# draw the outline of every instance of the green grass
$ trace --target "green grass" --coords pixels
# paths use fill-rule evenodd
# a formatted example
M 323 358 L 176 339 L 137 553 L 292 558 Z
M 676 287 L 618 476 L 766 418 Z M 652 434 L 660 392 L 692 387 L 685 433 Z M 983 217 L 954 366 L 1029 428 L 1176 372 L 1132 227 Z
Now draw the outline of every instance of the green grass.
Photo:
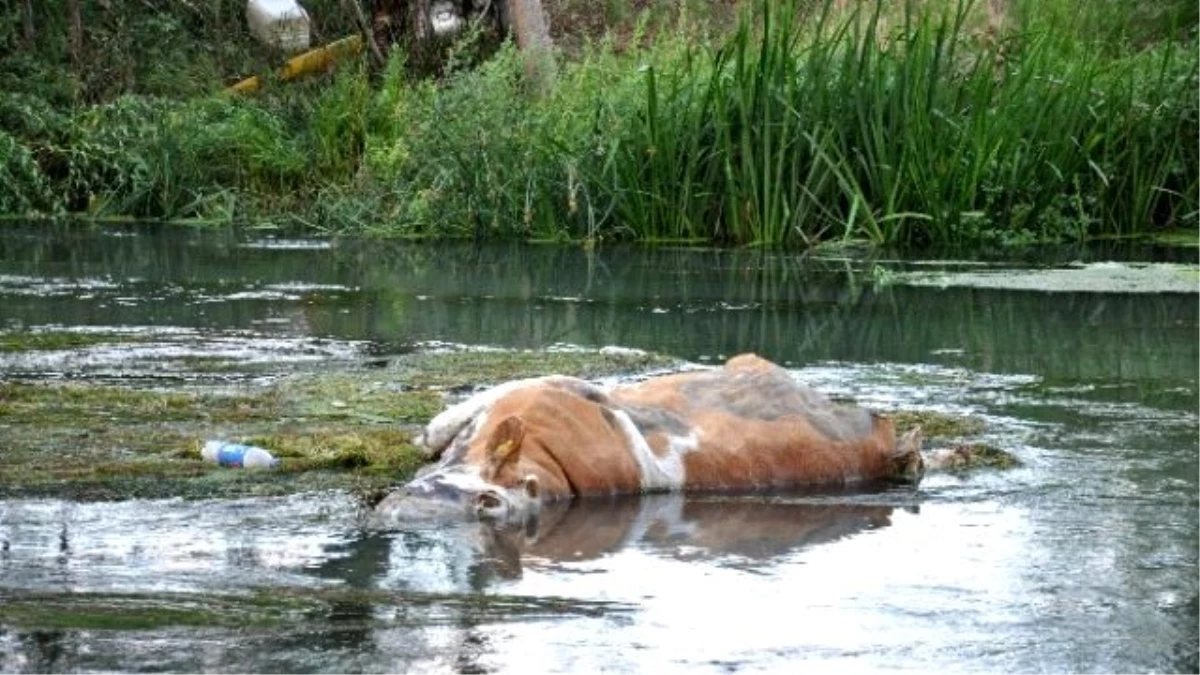
M 642 15 L 608 2 L 601 13 L 617 22 L 608 37 L 572 38 L 555 87 L 543 97 L 528 95 L 519 57 L 510 44 L 482 62 L 455 56 L 436 79 L 415 77 L 398 51 L 384 71 L 373 76 L 363 63 L 348 63 L 322 78 L 276 87 L 251 100 L 221 96 L 211 68 L 233 72 L 265 63 L 242 32 L 217 46 L 204 31 L 233 24 L 225 0 L 197 15 L 158 19 L 157 28 L 184 41 L 190 77 L 164 50 L 161 72 L 130 66 L 102 76 L 72 64 L 70 88 L 45 75 L 51 58 L 8 57 L 12 94 L 0 98 L 0 214 L 266 224 L 319 233 L 365 233 L 379 236 L 666 242 L 801 247 L 848 241 L 907 246 L 1033 243 L 1197 229 L 1200 106 L 1195 8 L 1177 0 L 1009 1 L 996 16 L 972 1 L 860 2 L 841 12 L 828 2 L 743 3 L 741 20 L 729 30 L 710 32 L 723 21 L 695 21 L 692 4 L 668 20 L 660 9 Z M 132 42 L 104 14 L 89 49 Z M 579 2 L 550 2 L 552 16 L 591 26 Z M 66 65 L 60 27 L 41 30 L 42 48 Z M 454 54 L 480 54 L 470 35 Z M 23 37 L 9 32 L 0 39 L 17 46 Z

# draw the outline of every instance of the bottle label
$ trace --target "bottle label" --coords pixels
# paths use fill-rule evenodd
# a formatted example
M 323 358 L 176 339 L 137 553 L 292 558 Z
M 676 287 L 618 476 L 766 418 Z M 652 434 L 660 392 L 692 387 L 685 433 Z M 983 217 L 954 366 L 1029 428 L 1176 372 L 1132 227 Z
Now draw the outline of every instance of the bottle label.
M 243 445 L 227 444 L 221 447 L 217 454 L 217 463 L 221 466 L 239 468 L 243 466 L 245 455 L 249 448 Z

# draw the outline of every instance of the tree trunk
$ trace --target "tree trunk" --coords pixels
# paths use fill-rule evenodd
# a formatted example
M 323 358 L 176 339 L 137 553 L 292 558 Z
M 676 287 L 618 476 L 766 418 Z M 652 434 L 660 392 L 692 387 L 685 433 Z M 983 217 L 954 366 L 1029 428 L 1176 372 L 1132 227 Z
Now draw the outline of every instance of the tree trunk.
M 548 92 L 555 80 L 555 64 L 551 49 L 552 45 L 542 5 L 541 0 L 508 0 L 512 27 L 517 39 L 517 43 L 522 52 L 527 81 L 535 94 L 540 96 Z
M 79 0 L 68 0 L 67 7 L 69 26 L 69 40 L 72 62 L 77 74 L 83 63 L 83 28 Z
M 32 0 L 23 0 L 22 9 L 23 37 L 28 46 L 32 46 L 36 39 L 33 11 Z
M 358 0 L 342 0 L 342 5 L 350 12 L 358 27 L 363 39 L 367 44 L 373 61 L 377 67 L 382 67 L 386 64 L 386 60 L 379 46 L 374 38 L 374 34 Z

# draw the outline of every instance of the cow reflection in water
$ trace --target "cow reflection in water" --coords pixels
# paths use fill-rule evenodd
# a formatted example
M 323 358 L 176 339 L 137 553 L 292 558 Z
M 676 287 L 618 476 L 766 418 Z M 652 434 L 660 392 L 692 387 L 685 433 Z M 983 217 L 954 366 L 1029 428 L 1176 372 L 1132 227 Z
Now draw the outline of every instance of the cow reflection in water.
M 804 547 L 829 543 L 857 533 L 889 526 L 894 507 L 884 505 L 798 502 L 782 497 L 751 496 L 729 497 L 693 496 L 666 494 L 546 505 L 538 519 L 518 528 L 486 523 L 479 523 L 480 558 L 474 564 L 490 578 L 519 579 L 525 566 L 552 568 L 563 563 L 598 559 L 626 548 L 637 548 L 680 560 L 709 560 L 719 564 L 753 567 L 772 563 L 775 558 Z
M 793 494 L 687 495 L 678 493 L 628 497 L 564 500 L 546 504 L 537 516 L 520 525 L 493 521 L 398 522 L 373 513 L 360 536 L 331 548 L 329 561 L 311 572 L 369 592 L 349 594 L 329 608 L 339 619 L 337 629 L 316 635 L 304 632 L 305 647 L 366 653 L 404 644 L 399 670 L 415 667 L 429 659 L 444 659 L 459 672 L 481 672 L 489 655 L 498 649 L 495 633 L 486 629 L 489 624 L 538 616 L 595 616 L 596 611 L 626 611 L 620 604 L 586 598 L 533 597 L 522 594 L 519 580 L 527 570 L 553 575 L 575 575 L 574 564 L 602 560 L 623 550 L 634 549 L 667 559 L 747 570 L 765 570 L 789 554 L 809 546 L 832 545 L 844 538 L 890 525 L 894 506 L 860 503 L 893 496 L 853 494 L 813 496 L 810 491 L 802 497 Z M 393 622 L 378 624 L 379 616 L 394 616 Z M 515 586 L 513 595 L 507 595 L 505 586 Z M 488 600 L 499 603 L 489 610 Z

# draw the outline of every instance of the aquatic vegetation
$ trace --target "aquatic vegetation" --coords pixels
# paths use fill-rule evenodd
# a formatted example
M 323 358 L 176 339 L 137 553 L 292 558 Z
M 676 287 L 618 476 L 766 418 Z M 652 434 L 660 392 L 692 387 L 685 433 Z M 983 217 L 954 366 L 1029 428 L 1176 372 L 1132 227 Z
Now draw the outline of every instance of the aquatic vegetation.
M 178 626 L 200 627 L 223 626 L 229 627 L 274 625 L 288 619 L 299 619 L 300 610 L 281 601 L 270 603 L 256 597 L 174 594 L 167 593 L 156 595 L 86 593 L 68 595 L 31 593 L 5 598 L 0 613 L 0 620 L 11 625 L 63 630 L 100 630 L 125 629 L 142 630 Z
M 453 350 L 432 355 L 416 355 L 398 358 L 394 365 L 403 375 L 402 379 L 411 386 L 450 390 L 488 386 L 515 379 L 555 374 L 568 374 L 588 379 L 668 368 L 679 364 L 677 360 L 662 355 L 634 350 L 590 351 L 585 350 L 521 351 L 502 351 Z
M 8 353 L 32 351 L 46 351 L 78 348 L 115 342 L 126 343 L 137 340 L 134 336 L 100 332 L 62 331 L 13 331 L 11 332 L 0 332 L 0 353 Z
M 969 440 L 985 431 L 984 422 L 976 417 L 955 415 L 927 410 L 900 410 L 887 413 L 895 423 L 898 433 L 903 433 L 919 425 L 926 440 L 924 449 L 927 469 L 956 472 L 979 469 L 1008 469 L 1023 465 L 1015 455 L 991 444 Z
M 945 288 L 950 286 L 1088 292 L 1119 292 L 1146 294 L 1169 293 L 1195 293 L 1198 289 L 1196 281 L 1200 268 L 1193 264 L 1151 263 L 1120 263 L 1106 262 L 1087 265 L 1078 264 L 1045 270 L 906 272 L 895 274 L 892 283 L 933 286 Z
M 961 416 L 927 410 L 894 411 L 888 415 L 895 423 L 898 433 L 903 433 L 914 427 L 920 426 L 924 437 L 931 440 L 954 439 L 978 434 L 983 431 L 984 425 L 981 420 L 967 416 Z
M 1185 230 L 1169 230 L 1156 233 L 1150 239 L 1157 244 L 1167 246 L 1172 246 L 1184 248 L 1200 248 L 1200 232 Z
M 990 469 L 1005 470 L 1019 467 L 1023 464 L 1017 457 L 1010 453 L 985 443 L 958 443 L 952 446 L 934 449 L 926 455 L 926 465 L 928 469 L 934 470 L 956 472 L 979 469 Z
M 244 442 L 266 448 L 281 461 L 279 471 L 296 473 L 317 471 L 352 472 L 355 480 L 347 487 L 358 494 L 367 495 L 382 491 L 403 477 L 411 476 L 425 461 L 412 444 L 409 432 L 392 427 L 314 426 L 310 424 L 286 424 L 262 433 L 245 437 Z
M 1022 465 L 1019 459 L 1011 453 L 984 443 L 963 444 L 971 458 L 968 468 L 982 467 L 1000 469 L 1016 468 Z
M 0 415 L 10 417 L 19 422 L 34 419 L 41 424 L 62 423 L 83 420 L 100 413 L 133 422 L 170 422 L 197 416 L 215 422 L 273 419 L 279 411 L 279 400 L 271 391 L 259 396 L 245 395 L 228 395 L 142 390 L 113 386 L 67 383 L 36 383 L 0 382 Z
M 137 593 L 99 592 L 95 591 L 66 593 L 42 592 L 10 592 L 0 594 L 0 621 L 9 626 L 42 630 L 149 630 L 174 627 L 253 629 L 314 624 L 352 605 L 375 608 L 374 621 L 387 626 L 410 624 L 427 625 L 437 619 L 414 609 L 431 607 L 444 609 L 435 616 L 455 617 L 470 616 L 479 621 L 505 621 L 578 616 L 599 617 L 629 613 L 634 609 L 625 603 L 550 596 L 528 596 L 497 593 L 439 593 L 389 589 L 367 589 L 344 586 L 282 588 L 236 593 L 143 592 Z

